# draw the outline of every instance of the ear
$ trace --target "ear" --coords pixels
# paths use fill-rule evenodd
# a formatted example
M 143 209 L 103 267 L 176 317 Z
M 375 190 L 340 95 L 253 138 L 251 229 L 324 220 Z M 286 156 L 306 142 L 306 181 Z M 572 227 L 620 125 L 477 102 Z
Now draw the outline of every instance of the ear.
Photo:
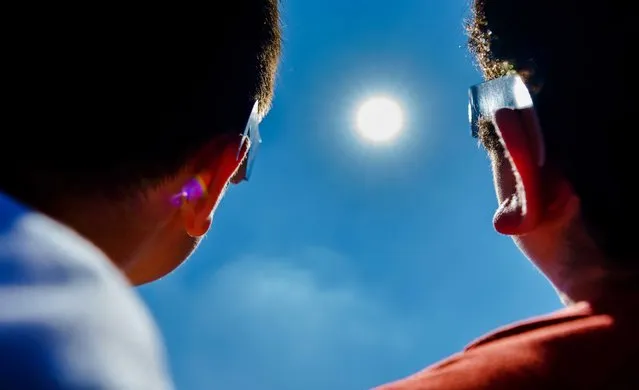
M 247 140 L 242 144 L 242 139 L 237 136 L 237 141 L 227 142 L 224 146 L 221 152 L 213 153 L 209 152 L 203 163 L 198 176 L 201 186 L 205 188 L 203 196 L 198 200 L 191 202 L 187 202 L 182 205 L 181 212 L 184 227 L 187 233 L 193 237 L 200 237 L 207 233 L 211 225 L 214 212 L 222 198 L 230 182 L 242 166 L 247 154 L 249 146 Z M 238 148 L 242 148 L 238 155 Z
M 494 123 L 505 153 L 505 160 L 500 162 L 499 167 L 495 167 L 495 177 L 500 205 L 495 214 L 493 221 L 495 229 L 502 234 L 513 235 L 525 235 L 538 227 L 544 215 L 544 206 L 543 192 L 541 186 L 542 180 L 542 170 L 545 160 L 545 150 L 541 130 L 533 108 L 523 110 L 501 109 L 495 113 Z

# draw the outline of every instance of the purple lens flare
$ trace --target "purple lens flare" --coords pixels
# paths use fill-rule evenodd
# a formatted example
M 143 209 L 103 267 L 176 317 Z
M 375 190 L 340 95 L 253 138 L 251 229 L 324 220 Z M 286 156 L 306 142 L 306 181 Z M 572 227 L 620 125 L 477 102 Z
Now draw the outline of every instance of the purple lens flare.
M 172 204 L 179 207 L 185 202 L 190 202 L 201 198 L 205 193 L 205 188 L 204 184 L 199 176 L 197 176 L 189 181 L 182 189 L 182 192 L 173 196 L 171 200 Z

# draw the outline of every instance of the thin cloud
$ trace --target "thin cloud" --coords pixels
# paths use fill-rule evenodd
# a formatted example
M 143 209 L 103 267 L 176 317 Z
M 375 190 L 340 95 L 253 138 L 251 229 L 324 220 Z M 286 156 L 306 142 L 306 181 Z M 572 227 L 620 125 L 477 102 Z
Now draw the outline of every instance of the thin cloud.
M 416 343 L 412 336 L 416 334 L 407 320 L 370 294 L 349 276 L 347 261 L 333 252 L 320 248 L 312 248 L 289 258 L 262 258 L 249 256 L 228 264 L 197 289 L 169 280 L 158 292 L 168 295 L 176 316 L 180 316 L 180 336 L 167 334 L 170 352 L 180 355 L 171 361 L 179 374 L 178 385 L 195 390 L 204 383 L 209 388 L 248 390 L 263 389 L 363 389 L 391 378 L 400 371 L 393 372 L 393 367 L 400 367 L 414 350 Z

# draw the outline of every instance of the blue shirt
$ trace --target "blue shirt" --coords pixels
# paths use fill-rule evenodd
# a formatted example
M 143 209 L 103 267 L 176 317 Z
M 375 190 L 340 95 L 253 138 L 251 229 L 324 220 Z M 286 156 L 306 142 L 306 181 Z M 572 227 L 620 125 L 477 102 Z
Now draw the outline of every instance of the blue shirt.
M 0 390 L 52 389 L 165 390 L 172 389 L 165 364 L 163 348 L 155 326 L 146 308 L 124 277 L 97 248 L 70 229 L 43 215 L 27 209 L 0 193 Z

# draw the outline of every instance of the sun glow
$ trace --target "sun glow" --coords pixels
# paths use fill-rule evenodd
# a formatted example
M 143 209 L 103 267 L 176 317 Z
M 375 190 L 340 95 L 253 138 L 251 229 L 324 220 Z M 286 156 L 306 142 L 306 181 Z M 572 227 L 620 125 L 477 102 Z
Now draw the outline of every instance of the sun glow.
M 384 97 L 373 97 L 363 103 L 358 110 L 357 115 L 357 131 L 365 138 L 374 142 L 387 142 L 395 138 L 401 132 L 403 125 L 403 113 L 399 104 L 394 100 Z

